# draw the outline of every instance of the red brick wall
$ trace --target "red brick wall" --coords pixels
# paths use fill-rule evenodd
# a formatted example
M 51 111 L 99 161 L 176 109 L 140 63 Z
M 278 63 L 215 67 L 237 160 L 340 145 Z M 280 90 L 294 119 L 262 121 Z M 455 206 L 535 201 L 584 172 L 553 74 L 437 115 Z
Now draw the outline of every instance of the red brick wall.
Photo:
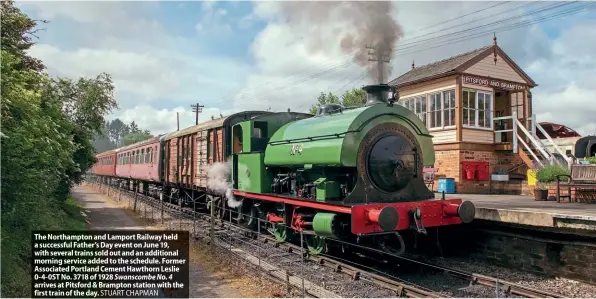
M 459 181 L 461 171 L 460 169 L 459 154 L 459 150 L 451 150 L 447 151 L 435 151 L 435 163 L 434 167 L 439 169 L 437 175 L 436 173 L 436 178 L 442 177 L 453 178 L 455 179 L 456 183 Z M 435 182 L 434 192 L 436 191 L 437 185 Z
M 581 187 L 570 187 L 571 191 L 572 201 L 576 201 L 582 203 L 596 203 L 596 194 L 593 192 L 587 192 L 587 190 L 583 192 Z M 548 200 L 556 200 L 556 183 L 550 183 L 549 186 Z M 568 194 L 568 188 L 564 186 L 561 186 L 560 191 L 560 195 L 564 196 Z M 569 198 L 562 198 L 561 201 L 565 202 L 569 201 Z M 592 189 L 593 188 L 587 188 Z
M 457 193 L 495 193 L 518 194 L 522 193 L 522 190 L 526 184 L 518 180 L 512 180 L 509 182 L 499 182 L 468 180 L 463 179 L 461 167 L 463 161 L 483 161 L 489 163 L 489 172 L 493 173 L 500 170 L 508 170 L 523 162 L 519 156 L 511 152 L 480 151 L 460 150 L 448 150 L 444 151 L 435 151 L 435 168 L 439 168 L 437 175 L 437 179 L 441 177 L 453 178 L 455 180 Z M 512 173 L 525 174 L 527 168 L 524 165 Z M 433 191 L 437 191 L 438 184 L 436 182 Z

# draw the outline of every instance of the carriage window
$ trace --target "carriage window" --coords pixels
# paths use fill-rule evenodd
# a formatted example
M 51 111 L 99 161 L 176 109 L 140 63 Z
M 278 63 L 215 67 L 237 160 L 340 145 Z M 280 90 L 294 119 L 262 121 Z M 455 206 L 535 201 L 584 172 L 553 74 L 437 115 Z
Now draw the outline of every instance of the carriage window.
M 141 149 L 140 164 L 144 164 L 145 162 L 145 149 Z

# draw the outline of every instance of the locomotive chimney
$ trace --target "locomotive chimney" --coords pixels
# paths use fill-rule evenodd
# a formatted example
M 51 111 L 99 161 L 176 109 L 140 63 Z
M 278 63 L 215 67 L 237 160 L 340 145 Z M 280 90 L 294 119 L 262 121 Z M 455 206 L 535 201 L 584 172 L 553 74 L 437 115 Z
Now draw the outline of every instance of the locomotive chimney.
M 392 89 L 389 85 L 385 84 L 380 84 L 376 85 L 372 85 L 364 86 L 362 89 L 367 92 L 367 101 L 364 106 L 371 106 L 371 105 L 387 103 L 396 101 L 398 99 L 394 99 L 394 95 L 392 93 Z

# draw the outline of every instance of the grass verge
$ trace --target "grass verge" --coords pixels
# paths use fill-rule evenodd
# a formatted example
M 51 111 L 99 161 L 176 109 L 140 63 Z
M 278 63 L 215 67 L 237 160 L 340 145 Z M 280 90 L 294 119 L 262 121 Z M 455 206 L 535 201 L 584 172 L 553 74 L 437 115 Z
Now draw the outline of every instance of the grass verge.
M 1 245 L 1 256 L 2 260 L 1 271 L 1 281 L 0 294 L 2 298 L 31 298 L 31 292 L 31 231 L 36 230 L 87 230 L 85 216 L 80 205 L 71 195 L 65 201 L 59 202 L 52 200 L 32 206 L 18 206 L 14 211 L 2 212 Z

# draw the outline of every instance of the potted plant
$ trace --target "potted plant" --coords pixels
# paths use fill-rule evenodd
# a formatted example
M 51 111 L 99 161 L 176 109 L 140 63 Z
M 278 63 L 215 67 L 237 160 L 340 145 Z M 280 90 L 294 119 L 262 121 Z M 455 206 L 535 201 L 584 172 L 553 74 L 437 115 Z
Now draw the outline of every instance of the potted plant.
M 544 201 L 548 200 L 549 183 L 554 182 L 558 175 L 569 174 L 568 168 L 557 164 L 550 164 L 542 167 L 536 172 L 536 176 L 537 182 L 534 192 L 535 200 L 540 201 Z
M 534 197 L 535 201 L 545 201 L 549 198 L 548 197 L 549 184 L 538 181 L 536 185 L 535 186 L 534 193 Z

